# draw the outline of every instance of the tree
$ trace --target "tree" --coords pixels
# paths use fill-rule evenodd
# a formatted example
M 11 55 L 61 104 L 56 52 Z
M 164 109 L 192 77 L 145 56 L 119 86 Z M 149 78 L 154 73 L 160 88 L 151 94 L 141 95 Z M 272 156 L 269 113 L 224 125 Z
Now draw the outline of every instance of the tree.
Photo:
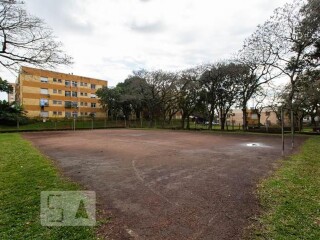
M 213 65 L 209 65 L 201 66 L 204 70 L 199 80 L 199 81 L 202 86 L 204 96 L 205 94 L 205 98 L 204 105 L 205 103 L 207 109 L 206 110 L 208 113 L 209 122 L 208 127 L 209 130 L 212 130 L 212 123 L 214 119 L 214 116 L 217 105 L 217 92 L 220 86 L 219 85 L 219 80 L 222 76 L 222 72 L 220 70 L 218 66 L 218 64 L 211 64 Z
M 118 115 L 120 111 L 120 93 L 118 88 L 112 88 L 104 87 L 100 89 L 98 89 L 96 93 L 99 98 L 99 101 L 102 107 L 106 110 L 108 117 L 116 118 Z
M 25 116 L 25 112 L 22 107 L 18 105 L 15 103 L 9 103 L 6 101 L 0 101 L 0 122 L 3 124 L 13 124 L 17 123 L 19 127 L 19 122 L 23 122 L 22 123 L 27 121 L 27 119 Z
M 6 81 L 8 80 L 3 80 L 0 76 L 0 92 L 12 93 L 11 92 L 13 91 L 13 87 Z
M 130 106 L 135 113 L 137 119 L 141 119 L 142 117 L 142 113 L 144 109 L 143 98 L 143 88 L 144 90 L 146 84 L 145 79 L 142 78 L 136 75 L 132 75 L 127 78 L 121 86 L 123 90 L 122 96 L 121 97 L 123 101 L 125 101 L 130 104 Z
M 218 78 L 216 80 L 218 83 L 217 95 L 216 97 L 217 103 L 217 107 L 219 114 L 220 120 L 221 130 L 224 130 L 227 117 L 229 111 L 230 111 L 231 107 L 235 105 L 239 98 L 239 83 L 242 78 L 242 71 L 241 66 L 233 63 L 221 63 L 217 65 L 217 69 L 220 73 Z
M 247 128 L 247 106 L 249 101 L 257 92 L 260 88 L 268 83 L 272 80 L 280 75 L 280 73 L 274 71 L 273 65 L 277 58 L 273 55 L 268 46 L 264 44 L 263 39 L 261 36 L 262 33 L 258 30 L 245 40 L 243 47 L 238 53 L 234 61 L 240 64 L 238 69 L 242 72 L 242 76 L 239 82 L 239 89 L 240 93 L 239 104 L 242 110 L 243 118 L 243 129 L 246 130 Z
M 62 64 L 71 64 L 72 60 L 71 57 L 66 55 L 61 49 L 62 44 L 56 40 L 52 32 L 41 19 L 28 14 L 22 7 L 23 3 L 13 0 L 12 1 L 6 0 L 0 0 L 0 37 L 2 45 L 0 48 L 0 65 L 8 69 L 16 70 L 19 65 L 23 63 L 28 63 L 36 66 L 47 67 L 53 67 Z
M 276 9 L 272 17 L 257 29 L 256 34 L 263 45 L 271 54 L 273 61 L 267 64 L 278 70 L 283 75 L 289 79 L 290 83 L 289 103 L 289 107 L 293 112 L 293 100 L 296 89 L 296 83 L 297 79 L 301 74 L 308 69 L 313 68 L 316 64 L 310 64 L 310 56 L 314 55 L 315 51 L 315 47 L 319 40 L 320 18 L 314 18 L 309 16 L 315 16 L 316 11 L 313 7 L 309 7 L 313 1 L 309 1 L 309 5 L 304 2 L 306 1 L 297 1 L 297 0 L 290 4 L 285 4 L 284 7 Z M 294 123 L 292 118 L 291 124 L 292 134 L 294 131 Z
M 181 72 L 179 78 L 177 82 L 178 96 L 178 106 L 180 111 L 182 115 L 181 122 L 181 127 L 184 128 L 185 126 L 185 120 L 187 120 L 187 129 L 191 128 L 190 127 L 190 117 L 194 112 L 200 103 L 201 97 L 200 93 L 201 89 L 200 82 L 198 81 L 200 74 L 199 68 L 191 68 Z
M 296 88 L 297 90 L 294 95 L 293 102 L 293 107 L 294 107 L 298 123 L 299 123 L 300 129 L 302 128 L 302 123 L 303 117 L 307 116 L 311 116 L 311 124 L 316 127 L 315 117 L 319 115 L 320 105 L 320 70 L 316 70 L 312 71 L 308 71 L 297 79 Z

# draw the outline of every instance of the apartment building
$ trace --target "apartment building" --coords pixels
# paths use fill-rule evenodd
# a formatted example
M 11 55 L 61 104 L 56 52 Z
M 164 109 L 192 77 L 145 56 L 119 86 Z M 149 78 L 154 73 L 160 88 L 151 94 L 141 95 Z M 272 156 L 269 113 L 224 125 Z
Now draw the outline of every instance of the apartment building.
M 23 106 L 25 111 L 27 111 L 27 116 L 31 118 L 57 118 L 88 117 L 93 114 L 98 118 L 102 118 L 106 117 L 106 112 L 101 107 L 95 92 L 104 86 L 107 86 L 107 81 L 86 77 L 33 68 L 27 67 L 21 67 L 16 85 L 16 100 Z

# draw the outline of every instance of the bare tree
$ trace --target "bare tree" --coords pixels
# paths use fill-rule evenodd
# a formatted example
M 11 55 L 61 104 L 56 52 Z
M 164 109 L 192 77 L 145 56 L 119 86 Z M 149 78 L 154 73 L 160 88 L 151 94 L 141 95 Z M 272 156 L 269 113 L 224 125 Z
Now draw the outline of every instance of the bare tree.
M 253 33 L 250 37 L 245 40 L 243 47 L 238 53 L 235 59 L 235 62 L 239 63 L 242 70 L 242 77 L 239 83 L 239 89 L 240 93 L 239 104 L 242 110 L 243 118 L 243 129 L 246 130 L 247 128 L 247 106 L 249 101 L 258 90 L 259 89 L 281 74 L 279 71 L 275 71 L 274 67 L 271 65 L 275 63 L 277 58 L 273 55 L 268 46 L 263 42 L 263 38 L 260 37 L 262 33 L 258 30 Z
M 0 37 L 2 45 L 0 48 L 0 63 L 3 67 L 14 70 L 17 70 L 18 66 L 23 63 L 28 63 L 36 66 L 47 67 L 53 67 L 62 64 L 72 64 L 72 58 L 64 53 L 61 49 L 62 44 L 56 40 L 50 28 L 39 18 L 29 15 L 23 8 L 23 3 L 18 1 L 0 0 Z

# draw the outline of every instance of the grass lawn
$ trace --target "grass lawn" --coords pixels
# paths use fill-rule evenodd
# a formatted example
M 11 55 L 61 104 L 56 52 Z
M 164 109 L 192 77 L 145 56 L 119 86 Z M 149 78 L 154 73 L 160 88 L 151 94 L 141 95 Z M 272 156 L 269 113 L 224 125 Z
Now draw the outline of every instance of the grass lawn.
M 0 239 L 61 239 L 95 239 L 95 227 L 45 227 L 40 224 L 40 191 L 63 190 L 80 190 L 79 186 L 66 180 L 61 178 L 57 172 L 57 170 L 46 157 L 45 157 L 27 141 L 21 138 L 20 134 L 0 134 Z
M 313 137 L 306 141 L 302 148 L 300 153 L 294 155 L 284 160 L 280 168 L 269 178 L 263 181 L 259 187 L 258 193 L 265 211 L 260 218 L 253 234 L 253 239 L 320 239 L 320 137 Z

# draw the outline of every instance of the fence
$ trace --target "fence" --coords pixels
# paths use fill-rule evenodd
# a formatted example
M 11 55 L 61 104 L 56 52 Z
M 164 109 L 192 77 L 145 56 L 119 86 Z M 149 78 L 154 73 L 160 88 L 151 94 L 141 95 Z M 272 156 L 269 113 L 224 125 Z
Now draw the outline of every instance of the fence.
M 31 120 L 31 122 L 27 124 L 18 124 L 15 126 L 4 126 L 0 124 L 0 132 L 19 131 L 28 131 L 61 130 L 71 130 L 92 129 L 115 128 L 151 128 L 178 129 L 182 129 L 181 124 L 181 120 L 175 119 L 170 122 L 170 123 L 157 120 L 152 123 L 149 121 L 144 119 L 132 120 L 116 120 L 91 118 L 77 118 L 75 119 L 71 118 L 69 119 L 49 119 L 45 121 L 35 120 Z M 247 130 L 253 132 L 276 133 L 281 133 L 281 127 L 275 125 L 268 128 L 267 129 L 264 125 L 259 128 L 253 128 Z M 208 130 L 208 124 L 201 124 L 191 121 L 190 122 L 189 128 L 196 130 Z M 241 124 L 236 125 L 225 125 L 225 131 L 243 131 Z M 312 132 L 312 127 L 308 127 L 304 126 L 303 132 Z M 211 130 L 221 130 L 220 125 L 213 125 Z M 289 125 L 285 127 L 285 131 L 288 132 L 291 130 Z M 300 131 L 297 127 L 295 131 Z M 185 127 L 186 129 L 186 122 Z

